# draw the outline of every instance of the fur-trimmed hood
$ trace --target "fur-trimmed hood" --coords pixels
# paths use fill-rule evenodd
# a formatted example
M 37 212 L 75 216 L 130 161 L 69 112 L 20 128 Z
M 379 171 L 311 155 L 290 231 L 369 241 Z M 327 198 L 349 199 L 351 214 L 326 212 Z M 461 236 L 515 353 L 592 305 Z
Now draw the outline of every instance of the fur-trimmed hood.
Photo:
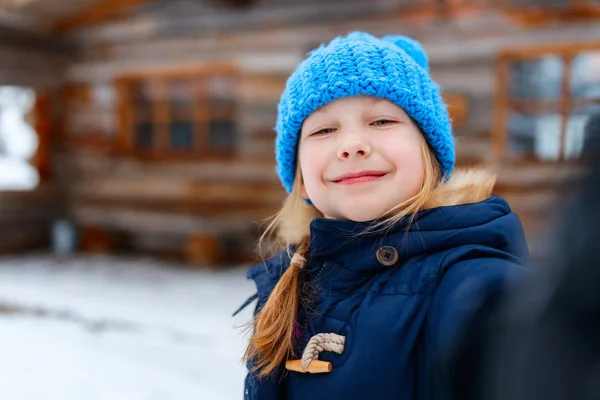
M 450 206 L 480 202 L 488 199 L 492 196 L 492 192 L 496 182 L 496 175 L 482 168 L 474 168 L 470 169 L 457 169 L 449 180 L 439 185 L 432 193 L 425 207 L 427 209 L 443 206 Z

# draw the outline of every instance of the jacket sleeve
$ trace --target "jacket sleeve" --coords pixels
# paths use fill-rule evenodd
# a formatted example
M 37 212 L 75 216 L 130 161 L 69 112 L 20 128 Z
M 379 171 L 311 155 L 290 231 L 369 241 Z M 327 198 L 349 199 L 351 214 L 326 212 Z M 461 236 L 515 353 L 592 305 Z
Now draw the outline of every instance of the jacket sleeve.
M 433 297 L 428 317 L 426 338 L 430 363 L 431 383 L 442 392 L 433 398 L 466 400 L 474 398 L 481 398 L 486 371 L 486 355 L 490 350 L 492 336 L 499 327 L 499 313 L 510 287 L 525 277 L 526 269 L 519 260 L 511 257 L 479 257 L 464 260 L 460 260 L 445 268 L 443 277 Z

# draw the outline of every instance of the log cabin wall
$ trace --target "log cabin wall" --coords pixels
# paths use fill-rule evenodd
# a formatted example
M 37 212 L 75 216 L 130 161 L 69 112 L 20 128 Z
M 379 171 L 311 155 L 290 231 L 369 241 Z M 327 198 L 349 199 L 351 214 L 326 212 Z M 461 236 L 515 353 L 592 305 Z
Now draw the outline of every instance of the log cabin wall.
M 55 88 L 61 84 L 68 66 L 74 59 L 75 47 L 66 42 L 50 38 L 37 33 L 24 31 L 0 24 L 0 57 L 2 61 L 0 68 L 0 85 L 24 86 L 45 89 Z
M 139 249 L 168 253 L 185 253 L 190 260 L 206 263 L 238 259 L 248 254 L 256 239 L 255 223 L 274 213 L 284 196 L 274 172 L 273 141 L 277 102 L 286 78 L 309 50 L 339 34 L 362 29 L 378 36 L 393 33 L 407 34 L 421 40 L 430 56 L 432 73 L 448 97 L 453 99 L 459 164 L 466 165 L 491 162 L 492 146 L 490 131 L 493 121 L 496 56 L 502 48 L 520 45 L 561 41 L 572 42 L 600 36 L 600 26 L 594 22 L 530 28 L 518 24 L 497 11 L 457 13 L 453 18 L 441 20 L 418 8 L 404 6 L 398 1 L 295 1 L 259 2 L 246 9 L 227 8 L 214 2 L 171 0 L 143 7 L 123 18 L 79 33 L 76 37 L 82 45 L 82 55 L 66 72 L 62 97 L 65 107 L 61 146 L 56 164 L 60 185 L 68 197 L 67 206 L 71 216 L 92 237 L 103 238 L 106 246 L 118 240 Z M 128 80 L 151 81 L 165 75 L 185 77 L 198 70 L 218 72 L 222 68 L 235 70 L 235 148 L 225 157 L 198 156 L 194 157 L 142 156 L 135 151 L 131 131 L 131 105 L 122 101 L 131 94 L 122 84 Z M 540 199 L 554 206 L 553 178 L 546 178 L 548 195 L 521 196 L 519 188 L 540 182 L 540 177 L 555 177 L 555 167 L 536 167 L 525 173 L 501 164 L 499 187 L 511 196 L 511 203 L 533 227 L 528 214 L 539 209 Z M 104 233 L 119 232 L 120 240 Z

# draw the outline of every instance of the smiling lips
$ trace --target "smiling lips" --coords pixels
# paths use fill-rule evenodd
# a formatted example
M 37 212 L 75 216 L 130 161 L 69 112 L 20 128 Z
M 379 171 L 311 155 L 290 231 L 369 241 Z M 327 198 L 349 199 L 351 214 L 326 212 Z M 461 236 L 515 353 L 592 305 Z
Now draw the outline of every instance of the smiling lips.
M 345 185 L 351 185 L 365 183 L 374 181 L 382 177 L 388 173 L 380 171 L 362 171 L 362 172 L 346 174 L 331 180 L 335 183 Z

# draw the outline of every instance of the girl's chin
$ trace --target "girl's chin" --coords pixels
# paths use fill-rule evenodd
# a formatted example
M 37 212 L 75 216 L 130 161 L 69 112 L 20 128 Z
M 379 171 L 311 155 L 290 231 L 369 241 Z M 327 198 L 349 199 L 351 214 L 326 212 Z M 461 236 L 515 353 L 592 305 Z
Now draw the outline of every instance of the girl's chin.
M 380 218 L 385 215 L 388 210 L 383 208 L 379 209 L 372 208 L 372 207 L 366 210 L 362 210 L 355 208 L 348 210 L 343 210 L 346 212 L 340 212 L 339 215 L 342 215 L 344 219 L 356 222 L 366 222 L 375 220 Z

